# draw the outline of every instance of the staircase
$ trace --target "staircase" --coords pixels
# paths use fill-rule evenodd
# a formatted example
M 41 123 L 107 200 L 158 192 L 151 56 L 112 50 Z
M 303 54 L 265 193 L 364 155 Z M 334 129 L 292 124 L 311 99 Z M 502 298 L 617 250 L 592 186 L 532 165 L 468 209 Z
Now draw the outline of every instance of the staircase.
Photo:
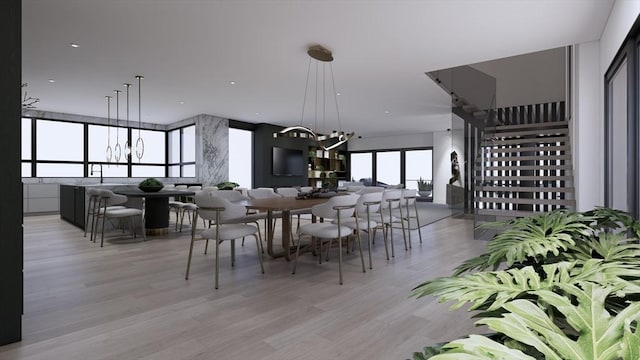
M 568 124 L 563 117 L 555 121 L 524 123 L 513 125 L 500 125 L 485 128 L 482 135 L 480 151 L 474 167 L 475 185 L 474 189 L 476 224 L 488 221 L 502 220 L 514 217 L 521 217 L 562 208 L 575 208 L 570 139 Z

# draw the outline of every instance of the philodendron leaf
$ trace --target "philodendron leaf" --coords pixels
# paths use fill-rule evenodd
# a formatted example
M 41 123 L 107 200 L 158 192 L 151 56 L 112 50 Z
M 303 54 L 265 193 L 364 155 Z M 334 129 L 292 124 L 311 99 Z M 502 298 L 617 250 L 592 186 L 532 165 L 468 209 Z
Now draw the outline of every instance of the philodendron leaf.
M 631 325 L 632 321 L 629 319 L 625 321 L 623 335 L 622 350 L 620 356 L 623 359 L 640 359 L 640 331 L 637 327 L 633 331 Z
M 525 354 L 519 350 L 509 348 L 502 344 L 480 335 L 470 335 L 469 338 L 456 340 L 443 346 L 444 352 L 429 359 L 434 360 L 535 360 L 535 358 Z
M 635 355 L 634 349 L 625 350 L 624 345 L 628 340 L 629 346 L 635 346 L 638 340 L 637 334 L 625 329 L 627 323 L 640 317 L 640 303 L 632 303 L 614 317 L 606 311 L 604 304 L 606 297 L 616 289 L 602 287 L 585 281 L 579 287 L 575 285 L 557 285 L 565 292 L 575 297 L 577 305 L 572 302 L 569 296 L 563 296 L 547 290 L 533 291 L 546 304 L 554 307 L 565 316 L 567 322 L 579 335 L 577 340 L 568 337 L 538 305 L 526 300 L 515 300 L 503 305 L 508 312 L 501 318 L 488 318 L 480 320 L 477 324 L 485 324 L 493 330 L 504 334 L 520 342 L 532 346 L 545 355 L 545 359 L 570 360 L 617 360 L 623 353 L 622 360 L 637 360 L 639 357 L 627 357 Z

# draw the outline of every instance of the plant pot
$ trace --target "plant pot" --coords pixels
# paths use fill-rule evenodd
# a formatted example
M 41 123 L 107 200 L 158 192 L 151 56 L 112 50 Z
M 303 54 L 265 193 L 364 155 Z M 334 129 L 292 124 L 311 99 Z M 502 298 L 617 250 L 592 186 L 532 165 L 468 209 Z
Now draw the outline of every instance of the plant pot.
M 140 186 L 138 187 L 141 191 L 146 192 L 157 192 L 161 190 L 164 186 L 163 185 L 161 186 Z
M 418 193 L 420 196 L 421 197 L 430 198 L 432 195 L 432 191 L 418 191 Z

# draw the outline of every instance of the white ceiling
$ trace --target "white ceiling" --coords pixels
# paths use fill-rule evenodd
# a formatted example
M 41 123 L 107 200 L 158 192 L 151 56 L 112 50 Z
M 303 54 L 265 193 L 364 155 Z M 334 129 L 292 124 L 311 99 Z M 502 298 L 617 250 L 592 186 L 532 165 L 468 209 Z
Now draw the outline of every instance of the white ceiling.
M 299 124 L 308 62 L 307 46 L 320 43 L 334 52 L 333 64 L 343 130 L 354 130 L 362 136 L 394 135 L 439 130 L 449 127 L 450 99 L 424 73 L 430 71 L 569 45 L 599 39 L 614 0 L 521 0 L 327 1 L 97 0 L 23 0 L 22 60 L 23 82 L 27 82 L 29 95 L 41 98 L 38 110 L 106 117 L 106 96 L 139 74 L 145 76 L 142 87 L 142 122 L 168 124 L 202 113 L 238 120 L 286 125 Z M 137 120 L 137 89 L 133 87 L 131 118 Z M 333 117 L 328 117 L 328 127 L 335 128 Z M 305 126 L 314 121 L 305 116 Z M 80 48 L 72 48 L 69 43 L 78 43 Z

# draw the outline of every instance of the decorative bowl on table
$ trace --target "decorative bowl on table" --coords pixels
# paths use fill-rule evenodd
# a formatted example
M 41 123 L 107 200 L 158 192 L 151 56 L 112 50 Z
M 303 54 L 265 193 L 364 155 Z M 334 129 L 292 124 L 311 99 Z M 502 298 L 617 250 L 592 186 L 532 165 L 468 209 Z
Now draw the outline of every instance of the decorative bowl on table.
M 157 192 L 161 190 L 164 186 L 163 183 L 158 180 L 154 178 L 147 178 L 139 184 L 138 188 L 142 191 L 145 192 Z

